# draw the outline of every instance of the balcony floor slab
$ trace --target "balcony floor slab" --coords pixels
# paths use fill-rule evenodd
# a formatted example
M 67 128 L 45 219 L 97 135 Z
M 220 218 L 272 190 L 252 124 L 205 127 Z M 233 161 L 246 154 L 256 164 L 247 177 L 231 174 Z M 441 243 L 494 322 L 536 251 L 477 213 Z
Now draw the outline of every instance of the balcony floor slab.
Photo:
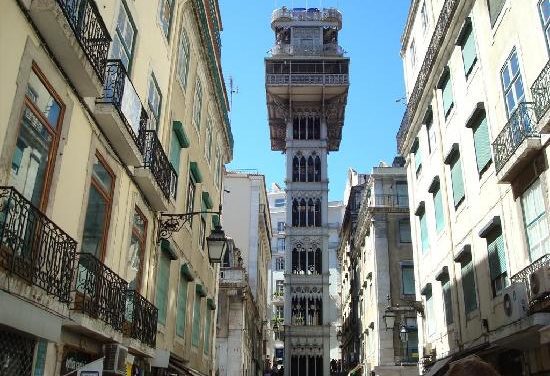
M 160 188 L 151 172 L 148 168 L 140 167 L 135 169 L 134 173 L 135 179 L 138 184 L 148 200 L 152 207 L 156 211 L 160 211 L 164 212 L 169 211 L 173 211 L 174 207 L 170 200 L 167 199 Z
M 542 145 L 540 137 L 528 137 L 521 143 L 517 149 L 500 170 L 497 174 L 498 183 L 511 183 L 515 178 L 530 161 L 532 156 L 538 152 L 541 149 Z

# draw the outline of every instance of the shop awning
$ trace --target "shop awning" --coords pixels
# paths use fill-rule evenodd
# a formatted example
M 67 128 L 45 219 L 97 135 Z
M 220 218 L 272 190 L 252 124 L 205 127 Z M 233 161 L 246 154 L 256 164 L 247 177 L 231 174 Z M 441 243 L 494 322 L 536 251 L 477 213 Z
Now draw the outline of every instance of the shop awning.
M 446 365 L 448 365 L 452 358 L 448 357 L 443 359 L 439 360 L 429 369 L 427 373 L 423 374 L 423 376 L 434 376 L 439 374 L 438 372 L 442 370 Z

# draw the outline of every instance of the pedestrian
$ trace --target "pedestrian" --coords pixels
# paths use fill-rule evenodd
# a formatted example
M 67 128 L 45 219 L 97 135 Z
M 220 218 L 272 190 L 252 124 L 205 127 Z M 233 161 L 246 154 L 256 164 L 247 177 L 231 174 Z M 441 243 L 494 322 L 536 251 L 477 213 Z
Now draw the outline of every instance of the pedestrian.
M 446 374 L 446 376 L 500 376 L 500 374 L 495 370 L 493 366 L 485 362 L 479 357 L 475 355 L 471 355 L 464 358 L 451 363 L 450 369 Z

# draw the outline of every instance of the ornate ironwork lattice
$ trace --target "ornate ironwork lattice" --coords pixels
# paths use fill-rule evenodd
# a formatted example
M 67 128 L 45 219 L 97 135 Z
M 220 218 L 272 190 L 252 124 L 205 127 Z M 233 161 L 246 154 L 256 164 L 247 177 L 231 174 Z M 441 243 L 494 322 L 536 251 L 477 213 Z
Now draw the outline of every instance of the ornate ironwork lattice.
M 125 334 L 142 342 L 154 348 L 156 344 L 156 337 L 158 314 L 158 309 L 150 302 L 134 290 L 128 290 L 126 294 L 126 308 L 124 330 Z
M 0 376 L 31 376 L 35 343 L 36 341 L 32 338 L 24 337 L 14 332 L 2 330 L 0 330 Z
M 177 184 L 178 177 L 163 148 L 161 143 L 158 138 L 156 131 L 152 130 L 142 131 L 143 143 L 144 167 L 148 168 L 151 172 L 164 195 L 167 199 L 174 198 L 176 194 Z

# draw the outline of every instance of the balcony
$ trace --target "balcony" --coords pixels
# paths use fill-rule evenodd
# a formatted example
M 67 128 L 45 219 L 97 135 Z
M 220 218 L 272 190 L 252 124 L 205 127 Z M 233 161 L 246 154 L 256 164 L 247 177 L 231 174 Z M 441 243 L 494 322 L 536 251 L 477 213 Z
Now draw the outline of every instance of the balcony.
M 0 187 L 0 267 L 33 285 L 38 286 L 64 303 L 70 303 L 70 289 L 74 267 L 74 260 L 77 244 L 73 239 L 48 218 L 12 187 Z
M 529 161 L 532 156 L 541 148 L 540 134 L 535 129 L 537 122 L 534 108 L 532 103 L 522 102 L 512 114 L 504 127 L 492 144 L 497 178 L 500 183 L 507 183 L 511 182 Z
M 105 71 L 105 65 L 111 40 L 110 36 L 94 0 L 29 0 L 28 5 L 29 15 L 38 30 L 64 71 L 67 75 L 78 92 L 83 97 L 97 97 L 101 94 Z
M 106 65 L 104 82 L 102 95 L 97 99 L 94 113 L 99 125 L 125 164 L 136 167 L 141 166 L 143 162 L 142 149 L 138 138 L 147 124 L 148 116 L 136 91 L 128 76 L 125 68 L 120 60 L 109 60 Z
M 400 196 L 392 194 L 377 194 L 370 198 L 369 203 L 369 209 L 372 210 L 390 211 L 409 212 L 409 201 L 407 196 Z
M 550 108 L 550 60 L 549 60 L 531 87 L 531 92 L 534 103 L 534 108 L 538 123 L 537 129 L 541 133 L 550 133 L 550 111 L 547 110 Z
M 528 313 L 533 314 L 541 312 L 550 312 L 550 254 L 546 254 L 533 262 L 510 278 L 512 282 L 525 282 L 524 286 L 527 286 L 527 294 L 529 301 L 529 308 Z
M 342 25 L 342 14 L 337 9 L 331 8 L 326 9 L 310 8 L 295 8 L 291 9 L 283 7 L 273 11 L 271 20 L 272 28 L 274 23 L 287 23 L 293 21 L 325 22 L 337 23 L 339 29 Z
M 342 48 L 336 43 L 330 43 L 316 46 L 302 46 L 287 44 L 278 44 L 274 46 L 271 50 L 271 56 L 285 55 L 306 57 L 307 56 L 318 56 L 322 57 L 329 56 L 335 56 L 339 57 L 343 56 L 344 52 Z
M 135 178 L 154 210 L 159 211 L 166 211 L 170 208 L 172 199 L 175 199 L 177 184 L 177 174 L 165 153 L 155 130 L 146 130 L 139 136 L 143 147 L 144 162 L 142 167 L 135 170 Z
M 125 319 L 125 312 L 127 285 L 126 281 L 105 265 L 93 255 L 89 253 L 79 253 L 78 267 L 73 288 L 74 296 L 71 309 L 76 312 L 83 313 L 91 318 L 99 320 L 107 324 L 117 331 L 122 332 Z
M 349 85 L 349 74 L 274 74 L 266 74 L 266 83 L 270 86 L 284 86 L 293 85 L 300 86 L 304 85 L 311 86 L 309 85 L 320 86 L 336 86 Z
M 124 328 L 124 334 L 131 338 L 136 339 L 152 348 L 154 348 L 156 344 L 157 320 L 158 316 L 158 309 L 150 302 L 134 290 L 128 290 L 126 293 L 126 304 Z

